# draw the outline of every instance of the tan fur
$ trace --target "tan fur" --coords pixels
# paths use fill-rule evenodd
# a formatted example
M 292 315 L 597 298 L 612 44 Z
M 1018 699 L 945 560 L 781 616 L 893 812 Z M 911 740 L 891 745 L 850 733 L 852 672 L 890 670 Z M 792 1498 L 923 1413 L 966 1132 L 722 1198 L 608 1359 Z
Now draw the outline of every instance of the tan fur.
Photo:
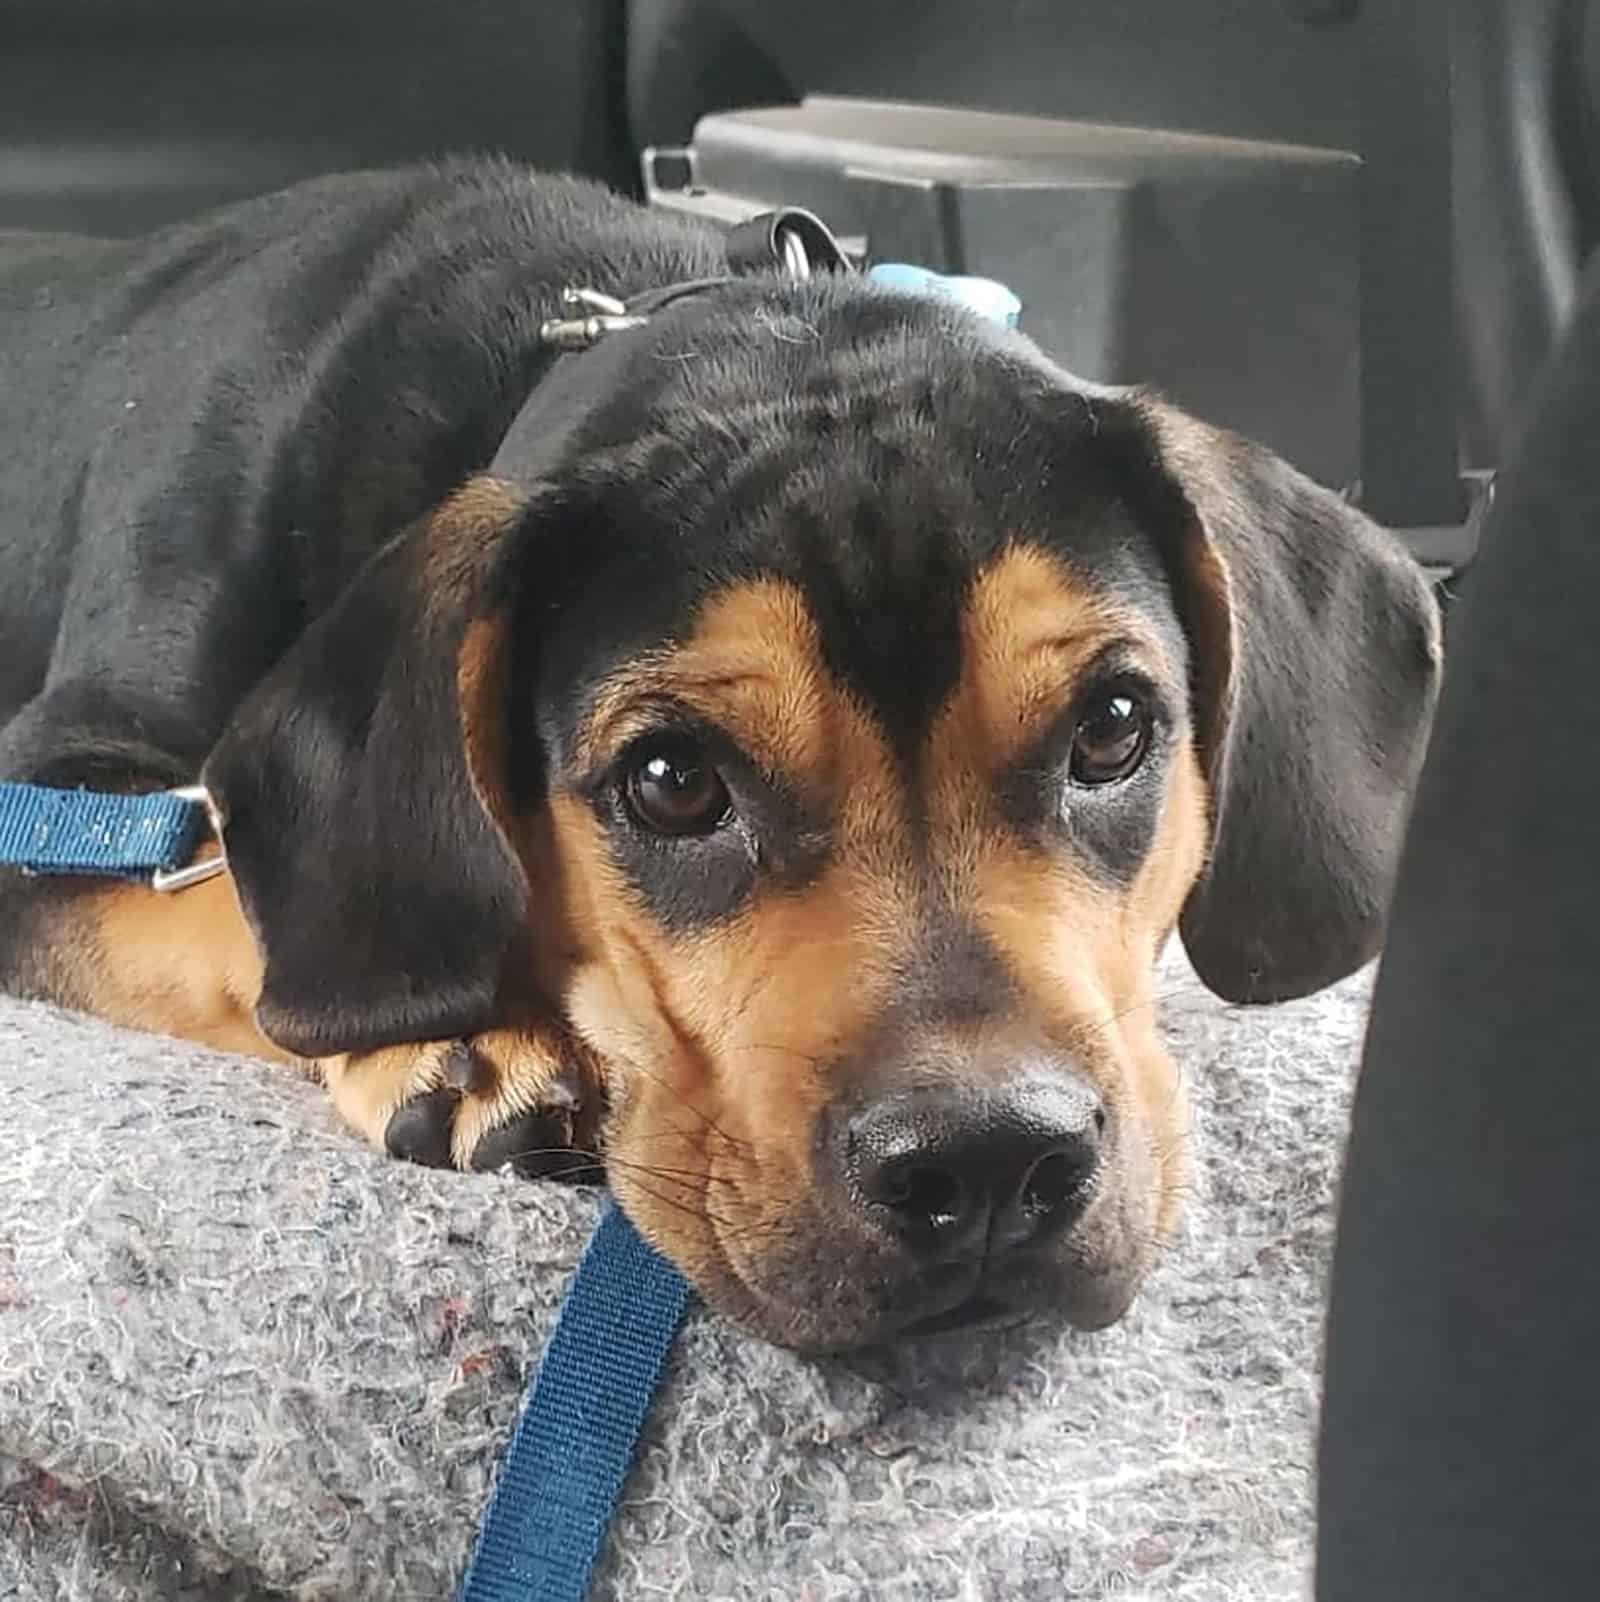
M 595 1072 L 584 1049 L 557 1027 L 535 1027 L 489 1031 L 462 1041 L 430 1042 L 326 1059 L 318 1066 L 340 1115 L 377 1147 L 383 1147 L 390 1119 L 409 1100 L 445 1085 L 451 1055 L 466 1047 L 473 1063 L 450 1120 L 450 1153 L 456 1167 L 468 1168 L 481 1138 L 519 1115 L 551 1107 L 581 1109 L 570 1136 L 574 1146 L 591 1147 L 599 1108 L 593 1100 L 582 1106 L 579 1086 L 594 1081 Z
M 733 734 L 757 762 L 820 791 L 834 791 L 845 773 L 866 790 L 851 796 L 851 804 L 870 811 L 890 803 L 892 789 L 886 745 L 863 710 L 836 686 L 824 668 L 816 630 L 803 594 L 793 586 L 773 578 L 740 584 L 714 597 L 703 609 L 690 640 L 677 648 L 650 653 L 611 677 L 596 694 L 579 749 L 584 765 L 595 766 L 657 720 L 662 703 L 670 699 L 687 705 Z
M 551 1106 L 582 1105 L 573 1127 L 573 1140 L 592 1145 L 602 1103 L 597 1091 L 601 1075 L 591 1053 L 566 1030 L 559 1017 L 558 993 L 565 957 L 558 935 L 559 919 L 545 916 L 524 934 L 508 957 L 501 1003 L 507 1026 L 463 1040 L 428 1041 L 323 1059 L 319 1069 L 342 1116 L 377 1146 L 384 1146 L 390 1118 L 407 1102 L 445 1085 L 447 1066 L 464 1045 L 474 1067 L 450 1114 L 449 1150 L 456 1167 L 468 1167 L 480 1139 L 517 1116 Z M 544 902 L 558 881 L 543 820 L 518 814 L 505 784 L 510 767 L 504 711 L 507 695 L 507 619 L 497 611 L 470 622 L 457 658 L 456 685 L 469 775 L 480 803 L 503 830 Z M 474 590 L 527 501 L 516 486 L 484 476 L 469 481 L 434 513 L 425 530 L 425 589 L 439 611 Z
M 1124 1125 L 1142 1131 L 1143 1141 L 1123 1151 L 1123 1160 L 1145 1171 L 1125 1175 L 1124 1183 L 1147 1192 L 1140 1199 L 1153 1235 L 1165 1236 L 1175 1222 L 1188 1176 L 1186 1118 L 1177 1071 L 1156 1027 L 1154 964 L 1204 860 L 1207 840 L 1207 795 L 1193 748 L 1186 743 L 1176 756 L 1156 848 L 1125 895 L 1111 895 L 1074 867 L 1016 847 L 991 852 L 980 867 L 975 903 L 984 929 L 1002 952 L 1042 1022 L 1047 1037 L 1069 1048 Z
M 1140 633 L 1139 620 L 1068 576 L 1043 550 L 1020 545 L 1005 553 L 974 580 L 963 621 L 963 674 L 933 736 L 934 767 L 955 777 L 974 779 L 984 791 L 1063 711 L 1077 674 L 1095 654 L 1116 640 Z
M 983 929 L 1004 956 L 1043 1037 L 1072 1055 L 1120 1119 L 1143 1132 L 1152 1172 L 1124 1175 L 1125 1184 L 1146 1191 L 1162 1234 L 1175 1222 L 1176 1200 L 1185 1183 L 1183 1113 L 1174 1066 L 1155 1028 L 1153 967 L 1203 864 L 1208 836 L 1208 798 L 1192 742 L 1185 738 L 1175 756 L 1156 845 L 1129 891 L 1106 886 L 1068 858 L 1025 846 L 989 826 L 985 818 L 997 776 L 1069 706 L 1088 664 L 1114 643 L 1154 673 L 1173 668 L 1139 613 L 1089 589 L 1041 550 L 1019 547 L 995 562 L 976 582 L 964 624 L 964 675 L 930 738 L 930 756 L 945 834 L 940 849 L 948 874 L 959 877 L 958 900 L 973 909 Z M 1142 1161 L 1137 1145 L 1123 1152 L 1125 1164 Z
M 726 927 L 685 940 L 666 936 L 639 909 L 611 861 L 601 827 L 585 804 L 558 796 L 551 810 L 577 956 L 568 1005 L 575 1024 L 610 1063 L 617 1106 L 609 1135 L 613 1181 L 634 1215 L 690 1271 L 721 1278 L 781 1217 L 786 1199 L 809 1187 L 809 1134 L 829 1090 L 826 1067 L 864 1029 L 881 1005 L 908 922 L 909 868 L 904 858 L 905 815 L 887 746 L 864 712 L 825 672 L 814 625 L 800 593 L 776 580 L 739 586 L 711 601 L 686 645 L 628 666 L 597 695 L 584 744 L 590 761 L 599 762 L 652 722 L 652 709 L 668 696 L 714 719 L 757 760 L 836 812 L 845 858 L 803 893 L 765 895 Z
M 1108 605 L 1039 551 L 1018 547 L 977 581 L 966 617 L 963 676 L 929 737 L 920 805 L 932 835 L 921 857 L 912 855 L 908 822 L 912 806 L 881 732 L 827 672 L 802 594 L 775 579 L 739 585 L 709 603 L 685 644 L 625 668 L 596 695 L 584 747 L 598 764 L 650 725 L 663 698 L 690 704 L 835 819 L 836 860 L 815 884 L 799 892 L 764 891 L 726 927 L 677 938 L 657 928 L 612 864 L 603 828 L 585 803 L 558 796 L 551 812 L 575 960 L 567 1001 L 575 1025 L 611 1065 L 616 1108 L 608 1132 L 613 1182 L 637 1222 L 704 1286 L 721 1286 L 727 1305 L 771 1294 L 762 1263 L 774 1240 L 807 1227 L 817 1118 L 836 1087 L 829 1071 L 881 1021 L 895 973 L 916 965 L 918 934 L 934 904 L 969 909 L 1007 961 L 1027 1015 L 963 1045 L 975 1065 L 1009 1028 L 1069 1050 L 1142 1137 L 1128 1143 L 1126 1183 L 1141 1192 L 1128 1226 L 1151 1238 L 1170 1227 L 1184 1179 L 1177 1076 L 1154 1031 L 1151 968 L 1204 858 L 1206 799 L 1191 746 L 1177 754 L 1157 848 L 1129 891 L 1113 892 L 1067 861 L 1019 845 L 994 814 L 995 780 L 1070 703 L 1084 667 L 1112 640 L 1157 661 L 1161 647 L 1135 615 Z
M 518 817 L 505 785 L 510 769 L 508 745 L 509 729 L 503 713 L 507 696 L 506 618 L 501 613 L 469 623 L 458 658 L 456 678 L 462 736 L 468 771 L 477 799 L 515 846 L 521 843 L 525 820 Z
M 204 882 L 166 895 L 139 885 L 114 885 L 79 893 L 68 914 L 85 938 L 63 944 L 78 953 L 69 987 L 75 1002 L 119 1024 L 185 1038 L 215 1047 L 291 1062 L 300 1061 L 265 1037 L 255 1025 L 253 1010 L 260 991 L 263 968 L 256 944 L 243 916 L 230 874 L 224 873 Z
M 424 599 L 437 613 L 469 593 L 500 554 L 505 536 L 527 505 L 527 493 L 514 484 L 482 474 L 470 479 L 426 518 L 426 543 L 422 573 Z

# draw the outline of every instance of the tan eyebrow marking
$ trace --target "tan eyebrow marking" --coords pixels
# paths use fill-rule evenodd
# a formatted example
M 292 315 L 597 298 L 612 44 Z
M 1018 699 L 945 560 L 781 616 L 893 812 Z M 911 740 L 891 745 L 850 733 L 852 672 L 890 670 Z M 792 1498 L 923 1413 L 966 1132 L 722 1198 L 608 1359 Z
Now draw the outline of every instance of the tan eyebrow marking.
M 945 763 L 991 779 L 1020 757 L 1064 709 L 1084 669 L 1105 651 L 1122 646 L 1134 657 L 1160 658 L 1159 645 L 1136 612 L 1075 577 L 1067 567 L 1036 546 L 1016 545 L 1006 551 L 975 578 L 962 620 L 962 669 L 960 681 L 934 726 L 929 746 L 936 766 Z

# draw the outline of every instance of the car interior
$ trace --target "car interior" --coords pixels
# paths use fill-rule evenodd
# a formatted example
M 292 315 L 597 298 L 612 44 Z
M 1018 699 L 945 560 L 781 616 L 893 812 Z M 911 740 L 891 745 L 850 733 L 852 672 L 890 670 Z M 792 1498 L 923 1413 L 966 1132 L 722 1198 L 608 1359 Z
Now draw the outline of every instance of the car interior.
M 1398 532 L 1435 580 L 1447 618 L 1446 690 L 1405 856 L 1358 1089 L 1332 1277 L 1318 1481 L 1317 1595 L 1325 1602 L 1589 1598 L 1600 1581 L 1593 1497 L 1600 1475 L 1600 1079 L 1591 1071 L 1600 735 L 1587 668 L 1600 672 L 1588 603 L 1600 561 L 1600 0 L 809 0 L 468 0 L 400 7 L 369 0 L 13 0 L 0 15 L 0 228 L 131 235 L 317 174 L 484 150 L 597 179 L 653 206 L 728 222 L 772 207 L 802 206 L 824 220 L 854 262 L 897 261 L 1000 281 L 1022 300 L 1021 327 L 1076 375 L 1107 384 L 1149 384 L 1195 414 L 1258 439 Z

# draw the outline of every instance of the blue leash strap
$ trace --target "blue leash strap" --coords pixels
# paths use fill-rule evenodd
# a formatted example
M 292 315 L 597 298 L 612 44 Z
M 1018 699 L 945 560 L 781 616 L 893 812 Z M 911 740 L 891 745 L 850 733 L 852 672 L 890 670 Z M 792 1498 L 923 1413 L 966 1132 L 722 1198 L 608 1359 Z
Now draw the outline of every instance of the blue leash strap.
M 486 1510 L 460 1593 L 460 1602 L 582 1602 L 691 1294 L 687 1281 L 640 1237 L 615 1204 L 608 1204 L 569 1287 Z M 212 825 L 202 789 L 125 796 L 0 781 L 0 865 L 40 874 L 100 875 L 146 881 L 158 889 L 176 889 L 222 870 L 221 856 L 193 860 L 196 848 Z
M 609 1203 L 573 1277 L 486 1510 L 457 1602 L 583 1602 L 691 1292 L 683 1277 L 641 1238 L 614 1203 Z
M 58 789 L 13 782 L 0 782 L 0 864 L 39 874 L 98 875 L 149 881 L 153 875 L 175 871 L 189 863 L 209 827 L 206 806 L 196 793 L 168 791 L 134 795 Z

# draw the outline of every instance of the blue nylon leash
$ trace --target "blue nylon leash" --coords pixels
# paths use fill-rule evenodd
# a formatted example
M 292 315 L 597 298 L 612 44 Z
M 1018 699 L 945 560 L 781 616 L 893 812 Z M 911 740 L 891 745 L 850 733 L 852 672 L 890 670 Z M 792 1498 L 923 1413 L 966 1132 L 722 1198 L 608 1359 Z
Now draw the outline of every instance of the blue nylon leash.
M 56 789 L 22 783 L 0 782 L 0 864 L 39 874 L 93 875 L 152 881 L 183 870 L 210 829 L 206 804 L 199 789 L 130 795 Z
M 567 1292 L 485 1513 L 457 1602 L 582 1602 L 691 1294 L 685 1279 L 641 1238 L 614 1203 L 609 1202 Z
M 483 1518 L 458 1602 L 582 1602 L 691 1294 L 685 1278 L 642 1239 L 614 1203 L 608 1203 L 565 1297 Z M 0 864 L 37 874 L 96 875 L 148 882 L 156 889 L 176 889 L 222 871 L 221 856 L 194 859 L 195 850 L 213 827 L 205 792 L 201 788 L 122 796 L 0 781 Z

